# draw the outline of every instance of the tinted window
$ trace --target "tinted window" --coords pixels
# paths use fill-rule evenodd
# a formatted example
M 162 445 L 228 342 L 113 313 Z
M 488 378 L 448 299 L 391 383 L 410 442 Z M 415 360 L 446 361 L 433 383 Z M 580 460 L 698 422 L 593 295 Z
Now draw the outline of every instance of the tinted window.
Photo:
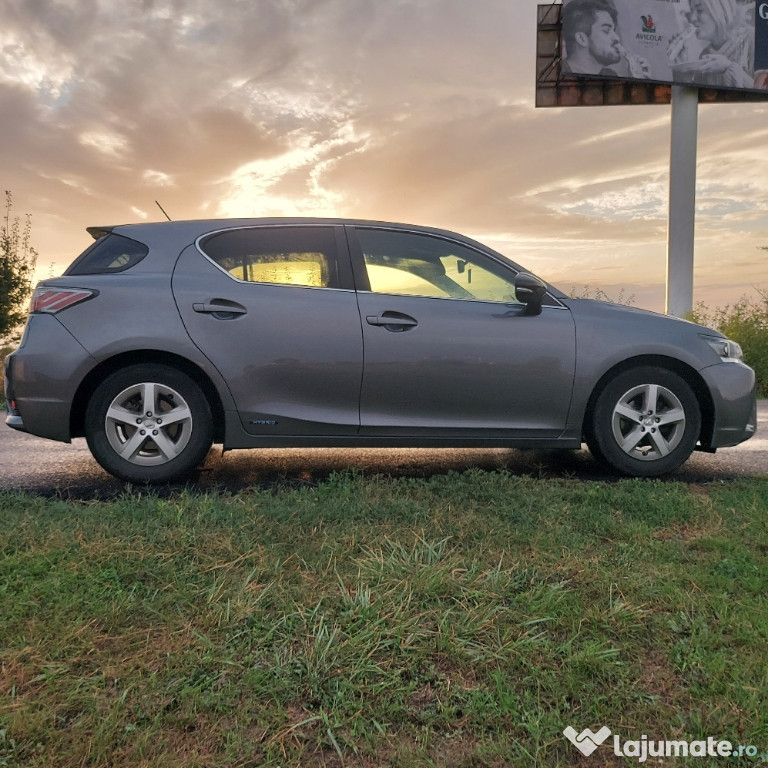
M 203 253 L 235 278 L 241 281 L 322 288 L 339 286 L 337 267 L 335 233 L 331 227 L 265 227 L 263 228 L 236 229 L 214 234 L 202 240 L 200 246 Z
M 143 244 L 125 237 L 112 233 L 100 238 L 81 254 L 63 274 L 68 275 L 79 275 L 113 273 L 125 271 L 143 259 L 148 254 L 148 248 Z
M 424 235 L 391 231 L 358 229 L 357 234 L 362 250 L 371 289 L 375 293 L 468 299 L 486 301 L 515 302 L 514 274 L 475 251 L 448 240 Z

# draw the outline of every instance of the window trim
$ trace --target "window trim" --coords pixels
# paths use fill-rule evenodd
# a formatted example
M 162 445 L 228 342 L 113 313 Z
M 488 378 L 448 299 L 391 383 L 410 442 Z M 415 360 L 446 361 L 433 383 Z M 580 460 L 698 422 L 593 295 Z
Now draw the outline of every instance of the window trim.
M 214 230 L 207 231 L 196 238 L 194 244 L 198 252 L 211 264 L 230 279 L 239 284 L 247 285 L 308 290 L 339 290 L 354 291 L 354 282 L 348 244 L 344 232 L 344 227 L 337 224 L 328 224 L 313 222 L 306 223 L 277 223 L 224 227 Z M 338 285 L 314 286 L 252 281 L 238 278 L 219 264 L 210 256 L 206 253 L 202 246 L 202 241 L 212 236 L 229 232 L 248 230 L 280 229 L 284 230 L 309 229 L 329 229 L 333 232 L 336 251 L 335 256 L 338 279 Z

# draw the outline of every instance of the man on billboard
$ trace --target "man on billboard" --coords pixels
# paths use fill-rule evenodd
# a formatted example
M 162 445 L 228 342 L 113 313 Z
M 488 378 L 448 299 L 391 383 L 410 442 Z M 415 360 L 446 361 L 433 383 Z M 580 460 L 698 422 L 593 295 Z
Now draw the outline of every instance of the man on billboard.
M 629 56 L 622 43 L 618 30 L 618 13 L 612 0 L 571 0 L 563 9 L 563 34 L 566 51 L 566 58 L 562 65 L 562 72 L 613 77 L 628 77 L 644 79 L 651 76 L 646 60 L 636 56 Z

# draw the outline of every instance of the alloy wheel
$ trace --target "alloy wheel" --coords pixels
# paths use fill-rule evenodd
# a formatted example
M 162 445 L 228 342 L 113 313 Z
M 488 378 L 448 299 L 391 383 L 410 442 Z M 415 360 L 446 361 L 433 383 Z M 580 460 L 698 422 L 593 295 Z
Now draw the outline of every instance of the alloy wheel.
M 614 406 L 612 418 L 612 429 L 614 437 L 620 449 L 630 457 L 644 461 L 653 461 L 666 457 L 675 450 L 684 436 L 686 424 L 686 412 L 680 400 L 669 388 L 656 384 L 643 384 L 634 387 L 626 392 Z
M 112 401 L 107 409 L 104 424 L 107 438 L 114 451 L 123 459 L 134 464 L 144 466 L 155 466 L 170 462 L 182 453 L 189 442 L 193 426 L 192 410 L 179 392 L 169 386 L 153 382 L 141 382 L 124 389 Z

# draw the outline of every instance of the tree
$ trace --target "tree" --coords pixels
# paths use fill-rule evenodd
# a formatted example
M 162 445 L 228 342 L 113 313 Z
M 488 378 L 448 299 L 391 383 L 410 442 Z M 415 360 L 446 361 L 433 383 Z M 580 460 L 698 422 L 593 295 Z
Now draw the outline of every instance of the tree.
M 37 253 L 31 245 L 31 222 L 29 214 L 22 223 L 18 216 L 11 218 L 12 202 L 11 191 L 6 191 L 5 215 L 0 228 L 0 341 L 12 338 L 26 318 L 26 301 L 32 292 L 34 271 L 37 257 Z

